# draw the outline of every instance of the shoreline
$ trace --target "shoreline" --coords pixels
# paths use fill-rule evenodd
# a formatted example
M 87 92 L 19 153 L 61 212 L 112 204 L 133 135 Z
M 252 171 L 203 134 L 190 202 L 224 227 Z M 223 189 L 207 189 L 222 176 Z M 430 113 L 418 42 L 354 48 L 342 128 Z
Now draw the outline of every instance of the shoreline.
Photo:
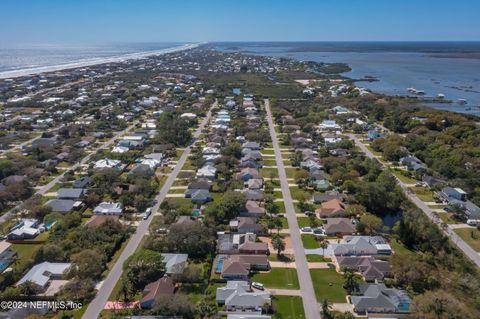
M 142 59 L 151 56 L 160 55 L 192 49 L 198 47 L 205 43 L 192 43 L 174 47 L 151 51 L 146 51 L 105 58 L 94 58 L 84 61 L 74 62 L 58 65 L 38 67 L 10 71 L 0 72 L 0 79 L 11 79 L 20 77 L 40 74 L 44 73 L 60 71 L 109 63 L 115 63 L 124 62 L 128 60 Z

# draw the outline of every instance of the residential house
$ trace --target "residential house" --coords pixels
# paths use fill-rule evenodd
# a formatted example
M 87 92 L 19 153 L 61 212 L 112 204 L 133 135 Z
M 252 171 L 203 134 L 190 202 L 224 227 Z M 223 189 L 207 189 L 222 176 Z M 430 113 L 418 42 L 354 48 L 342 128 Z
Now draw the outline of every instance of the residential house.
M 212 186 L 212 182 L 205 178 L 198 178 L 190 183 L 188 186 L 188 190 L 197 190 L 201 189 L 206 190 L 210 190 Z
M 336 244 L 331 244 L 333 251 L 334 256 L 365 256 L 386 255 L 390 255 L 392 252 L 390 245 L 386 242 L 384 238 L 379 236 L 344 236 L 340 242 Z
M 321 204 L 321 208 L 316 209 L 316 211 L 315 211 L 319 218 L 323 218 L 344 217 L 345 215 L 345 211 L 346 207 L 344 203 L 338 199 L 334 198 L 334 199 L 328 201 Z
M 323 194 L 314 194 L 313 197 L 313 202 L 316 204 L 327 202 L 331 200 L 336 199 L 343 202 L 346 198 L 346 195 L 343 194 L 338 192 L 338 191 L 333 190 L 331 191 L 327 191 Z
M 409 312 L 410 308 L 411 300 L 408 295 L 404 290 L 393 288 L 388 288 L 383 284 L 360 284 L 360 288 L 359 290 L 360 296 L 351 296 L 350 298 L 355 310 L 358 314 L 375 313 L 404 313 Z
M 228 281 L 226 286 L 217 288 L 216 295 L 216 300 L 217 304 L 226 306 L 226 310 L 230 312 L 236 312 L 234 311 L 242 312 L 243 316 L 245 312 L 254 311 L 261 312 L 262 308 L 265 304 L 271 304 L 270 294 L 265 291 L 252 290 L 248 282 L 249 281 Z
M 45 205 L 50 207 L 51 208 L 53 212 L 66 213 L 67 213 L 82 206 L 82 201 L 75 200 L 71 199 L 54 199 L 47 201 Z
M 57 192 L 57 196 L 59 199 L 63 199 L 80 200 L 84 195 L 86 191 L 85 189 L 79 188 L 60 188 Z
M 213 164 L 208 163 L 198 170 L 196 174 L 196 178 L 205 178 L 209 180 L 214 180 L 216 176 L 217 169 L 213 166 Z
M 424 175 L 423 177 L 422 175 L 422 180 L 423 184 L 427 187 L 433 188 L 435 186 L 440 184 L 444 182 L 444 181 L 440 179 L 433 176 Z
M 260 234 L 264 232 L 264 226 L 256 222 L 257 219 L 254 217 L 238 217 L 234 219 L 232 219 L 229 223 L 229 227 L 233 230 L 239 233 L 246 234 L 244 233 L 249 233 Z
M 12 228 L 11 227 L 10 233 L 6 236 L 10 240 L 17 240 L 32 239 L 36 237 L 41 231 L 40 227 L 40 222 L 36 219 L 23 219 Z
M 259 270 L 270 270 L 270 265 L 268 261 L 268 257 L 265 255 L 230 255 L 229 257 L 223 260 L 223 263 L 221 273 L 222 278 L 229 280 L 247 280 L 250 273 L 250 271 Z
M 444 202 L 448 203 L 453 200 L 464 201 L 466 200 L 467 193 L 460 188 L 445 187 L 439 192 L 439 196 Z
M 115 215 L 120 216 L 123 212 L 123 206 L 121 203 L 109 202 L 103 202 L 99 204 L 93 210 L 94 214 L 101 215 Z
M 142 297 L 140 301 L 140 307 L 143 309 L 151 309 L 155 305 L 155 301 L 159 298 L 167 298 L 173 295 L 175 291 L 175 285 L 171 278 L 167 276 L 165 276 L 153 282 L 148 284 L 144 289 L 142 293 Z
M 247 188 L 251 190 L 261 190 L 263 187 L 263 179 L 261 178 L 253 178 L 255 179 L 250 179 L 245 183 Z
M 361 274 L 365 281 L 382 281 L 386 277 L 390 277 L 392 274 L 390 265 L 388 261 L 380 260 L 374 258 L 370 256 L 334 256 L 333 260 L 336 266 L 337 271 L 342 271 L 345 269 L 351 269 Z
M 262 166 L 262 164 L 253 159 L 249 158 L 247 159 L 242 159 L 238 165 L 237 164 L 237 169 L 240 170 L 244 169 L 245 168 L 260 169 Z
M 84 176 L 78 179 L 73 182 L 73 186 L 74 188 L 78 188 L 82 189 L 86 188 L 90 185 L 91 181 L 91 178 L 87 176 Z
M 94 169 L 117 168 L 121 168 L 122 165 L 120 160 L 114 160 L 106 158 L 101 160 L 96 161 L 94 165 Z
M 263 199 L 263 191 L 259 190 L 244 189 L 242 192 L 245 196 L 248 202 L 249 201 L 262 201 Z
M 70 267 L 72 265 L 69 263 L 59 263 L 43 262 L 32 267 L 15 285 L 17 287 L 23 284 L 28 281 L 34 284 L 37 290 L 45 295 L 52 296 L 60 290 L 61 286 L 62 286 L 68 282 L 65 280 L 63 280 L 64 274 Z M 51 284 L 52 289 L 48 289 Z
M 264 208 L 260 206 L 259 202 L 251 200 L 248 200 L 245 205 L 245 211 L 241 212 L 240 215 L 242 217 L 262 217 L 265 213 L 266 212 Z
M 250 179 L 257 179 L 262 177 L 258 171 L 258 170 L 251 168 L 243 168 L 237 175 L 238 178 L 246 182 L 247 181 Z
M 163 261 L 165 264 L 165 270 L 166 274 L 170 275 L 175 274 L 182 274 L 186 266 L 188 257 L 188 254 L 166 253 L 162 253 Z
M 356 227 L 352 220 L 348 218 L 328 218 L 326 219 L 327 223 L 323 225 L 323 227 L 327 236 L 336 236 L 341 237 L 345 235 L 353 235 L 356 231 Z
M 256 235 L 253 233 L 232 233 L 218 232 L 217 235 L 218 244 L 217 246 L 217 250 L 219 254 L 236 254 L 238 253 L 254 255 L 265 255 L 269 252 L 267 243 L 260 242 L 256 242 Z

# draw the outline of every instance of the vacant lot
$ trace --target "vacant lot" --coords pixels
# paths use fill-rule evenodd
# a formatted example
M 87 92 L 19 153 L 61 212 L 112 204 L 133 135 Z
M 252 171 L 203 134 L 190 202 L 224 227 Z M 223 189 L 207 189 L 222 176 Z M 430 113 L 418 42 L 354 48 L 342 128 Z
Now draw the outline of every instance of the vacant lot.
M 309 234 L 302 234 L 301 236 L 304 248 L 309 249 L 315 249 L 320 247 L 320 245 L 316 238 L 316 236 Z
M 331 302 L 344 303 L 346 302 L 346 292 L 343 286 L 344 281 L 343 276 L 339 274 L 333 269 L 311 269 L 310 271 L 315 292 L 317 299 L 320 303 L 322 300 L 327 299 Z
M 454 230 L 462 239 L 476 251 L 480 251 L 480 232 L 478 229 L 472 228 L 460 228 Z
M 273 308 L 275 312 L 273 316 L 274 319 L 300 319 L 305 318 L 305 316 L 301 297 L 295 296 L 273 296 L 272 299 Z
M 288 268 L 272 268 L 270 271 L 266 272 L 257 273 L 252 276 L 252 281 L 257 282 L 264 284 L 266 288 L 289 289 L 299 289 L 299 285 L 298 280 L 296 269 Z

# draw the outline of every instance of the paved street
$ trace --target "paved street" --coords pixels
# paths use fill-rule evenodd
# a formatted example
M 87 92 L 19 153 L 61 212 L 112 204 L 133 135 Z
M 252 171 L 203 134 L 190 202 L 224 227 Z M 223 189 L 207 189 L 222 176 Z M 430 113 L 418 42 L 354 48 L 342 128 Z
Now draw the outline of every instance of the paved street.
M 447 228 L 443 228 L 441 225 L 441 220 L 434 215 L 434 210 L 429 207 L 426 203 L 421 200 L 412 192 L 408 188 L 407 184 L 404 183 L 397 178 L 397 182 L 401 187 L 408 198 L 420 209 L 424 212 L 431 221 L 437 225 L 444 233 L 447 236 L 457 245 L 459 249 L 463 251 L 465 255 L 471 259 L 476 265 L 480 267 L 480 254 L 473 249 L 461 238 L 453 231 L 453 226 L 452 228 L 449 224 Z M 353 140 L 358 147 L 365 153 L 367 157 L 372 158 L 376 158 L 372 152 L 353 134 L 348 134 L 349 138 Z M 385 167 L 386 167 L 384 163 L 379 162 Z
M 320 319 L 320 311 L 316 298 L 303 245 L 301 238 L 295 210 L 289 188 L 283 161 L 281 155 L 281 151 L 274 127 L 274 126 L 268 98 L 265 101 L 265 107 L 267 114 L 267 119 L 275 155 L 282 191 L 290 233 L 294 251 L 295 260 L 302 297 L 305 313 L 307 319 Z
M 97 294 L 88 307 L 82 318 L 85 319 L 97 318 L 104 307 L 114 287 L 120 278 L 122 273 L 122 268 L 126 259 L 133 254 L 140 244 L 143 237 L 148 234 L 149 226 L 153 219 L 151 216 L 149 219 L 141 221 L 135 233 L 133 234 L 124 250 L 111 270 L 108 274 Z M 184 151 L 177 164 L 156 197 L 157 203 L 151 211 L 155 212 L 158 210 L 161 203 L 165 198 L 169 190 L 181 169 L 185 163 L 191 151 L 191 145 L 184 150 Z M 194 139 L 198 138 L 198 137 L 210 119 L 212 109 L 216 106 L 216 102 L 209 111 L 206 117 L 194 133 Z

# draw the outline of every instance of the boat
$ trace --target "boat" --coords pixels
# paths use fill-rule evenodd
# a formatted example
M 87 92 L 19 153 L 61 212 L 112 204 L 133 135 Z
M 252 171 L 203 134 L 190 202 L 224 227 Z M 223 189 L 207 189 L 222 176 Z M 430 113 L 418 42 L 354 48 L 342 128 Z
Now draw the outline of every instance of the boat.
M 446 96 L 442 93 L 440 93 L 436 96 L 440 99 L 444 99 L 445 97 Z
M 414 94 L 419 95 L 425 95 L 425 91 L 421 90 L 418 90 L 414 88 L 410 87 L 411 88 L 407 88 L 407 91 Z
M 467 100 L 465 99 L 459 99 L 458 98 L 457 103 L 462 105 L 467 104 Z

